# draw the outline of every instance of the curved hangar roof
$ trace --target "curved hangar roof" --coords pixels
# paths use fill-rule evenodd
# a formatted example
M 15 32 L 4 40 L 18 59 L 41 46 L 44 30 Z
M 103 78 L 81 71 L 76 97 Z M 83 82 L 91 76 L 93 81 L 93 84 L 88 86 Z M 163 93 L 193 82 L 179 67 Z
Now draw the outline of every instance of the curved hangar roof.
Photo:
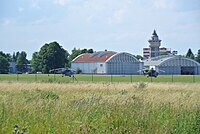
M 180 55 L 170 55 L 168 56 L 160 56 L 153 58 L 147 59 L 142 62 L 144 62 L 144 66 L 200 66 L 200 64 L 197 62 L 191 59 L 184 57 Z
M 92 53 L 88 53 L 82 54 L 76 57 L 72 62 L 100 62 L 117 61 L 117 59 L 113 58 L 119 55 L 127 55 L 129 58 L 124 59 L 124 61 L 130 61 L 139 62 L 134 56 L 128 53 L 122 52 L 123 53 L 119 53 L 112 51 L 100 51 L 98 52 L 90 54 Z

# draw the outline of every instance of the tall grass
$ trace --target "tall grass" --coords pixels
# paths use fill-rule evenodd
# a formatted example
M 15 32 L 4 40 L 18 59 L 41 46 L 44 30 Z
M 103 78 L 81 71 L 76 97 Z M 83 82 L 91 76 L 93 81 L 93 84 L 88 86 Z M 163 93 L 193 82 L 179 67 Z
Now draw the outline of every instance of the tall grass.
M 65 84 L 51 83 L 37 83 L 15 82 L 0 82 L 0 133 L 6 134 L 12 133 L 14 125 L 18 125 L 20 130 L 26 128 L 27 133 L 54 133 L 58 134 L 67 133 L 147 133 L 145 134 L 154 133 L 200 133 L 200 84 L 185 84 L 181 83 L 177 84 L 159 84 L 141 83 L 127 84 L 123 83 L 119 84 L 101 83 L 69 83 Z

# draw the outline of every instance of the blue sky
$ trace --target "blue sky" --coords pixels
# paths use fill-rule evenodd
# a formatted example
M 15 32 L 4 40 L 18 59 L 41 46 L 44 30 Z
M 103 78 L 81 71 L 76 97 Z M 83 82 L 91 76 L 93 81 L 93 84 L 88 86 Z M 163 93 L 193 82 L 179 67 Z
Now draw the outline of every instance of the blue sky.
M 193 53 L 197 53 L 197 50 L 200 49 L 200 0 L 0 0 L 0 51 L 11 53 L 18 51 L 26 51 L 30 60 L 32 56 L 32 53 L 39 50 L 41 46 L 52 41 L 57 41 L 64 48 L 70 52 L 74 47 L 79 48 L 92 48 L 97 51 L 105 49 L 120 52 L 125 51 L 134 54 L 142 55 L 142 48 L 149 46 L 147 40 L 151 38 L 151 34 L 155 28 L 162 42 L 162 46 L 173 50 L 177 50 L 179 54 L 185 54 L 190 47 L 193 51 Z

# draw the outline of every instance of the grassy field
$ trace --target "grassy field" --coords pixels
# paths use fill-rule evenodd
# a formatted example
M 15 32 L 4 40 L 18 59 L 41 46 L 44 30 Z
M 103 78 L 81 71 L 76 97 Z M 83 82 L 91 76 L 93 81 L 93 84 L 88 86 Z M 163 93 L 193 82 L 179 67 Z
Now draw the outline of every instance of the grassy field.
M 75 84 L 73 83 L 60 83 L 24 82 L 2 81 L 0 85 L 0 133 L 4 134 L 8 134 L 12 133 L 14 125 L 18 125 L 20 130 L 26 128 L 27 133 L 45 134 L 82 133 L 80 134 L 89 133 L 109 133 L 113 134 L 120 133 L 143 133 L 147 134 L 178 133 L 185 133 L 200 134 L 200 83 L 176 83 L 172 84 L 158 83 L 146 83 L 142 82 L 136 83 L 92 83 L 80 82 Z
M 75 78 L 77 79 L 73 79 L 72 77 L 62 77 L 62 75 L 58 74 L 54 75 L 54 74 L 47 75 L 49 74 L 18 74 L 20 75 L 12 74 L 0 74 L 0 81 L 31 81 L 50 82 L 62 82 L 67 83 L 72 82 L 77 80 L 79 81 L 83 81 L 102 82 L 141 82 L 139 81 L 148 82 L 200 82 L 200 75 L 160 75 L 156 78 L 152 78 L 152 77 L 147 78 L 146 76 L 140 75 L 123 75 L 125 76 L 120 75 L 116 76 L 117 75 L 75 75 Z

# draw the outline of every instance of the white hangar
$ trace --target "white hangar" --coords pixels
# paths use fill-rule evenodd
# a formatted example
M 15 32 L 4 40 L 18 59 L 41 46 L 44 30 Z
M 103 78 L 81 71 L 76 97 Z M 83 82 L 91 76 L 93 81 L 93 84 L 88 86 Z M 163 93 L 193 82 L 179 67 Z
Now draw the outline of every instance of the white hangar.
M 180 55 L 170 55 L 166 56 L 160 56 L 152 58 L 147 59 L 143 61 L 144 63 L 144 67 L 152 68 L 152 67 L 160 73 L 158 74 L 173 74 L 192 75 L 196 75 L 200 74 L 200 64 L 197 62 L 191 59 L 184 57 Z
M 122 75 L 139 74 L 141 73 L 137 70 L 141 70 L 143 67 L 143 63 L 139 61 L 131 54 L 125 52 L 119 53 L 111 51 L 100 51 L 92 54 L 88 53 L 82 54 L 78 56 L 73 60 L 71 64 L 71 68 L 74 70 L 81 70 L 82 73 L 87 74 L 105 74 Z

